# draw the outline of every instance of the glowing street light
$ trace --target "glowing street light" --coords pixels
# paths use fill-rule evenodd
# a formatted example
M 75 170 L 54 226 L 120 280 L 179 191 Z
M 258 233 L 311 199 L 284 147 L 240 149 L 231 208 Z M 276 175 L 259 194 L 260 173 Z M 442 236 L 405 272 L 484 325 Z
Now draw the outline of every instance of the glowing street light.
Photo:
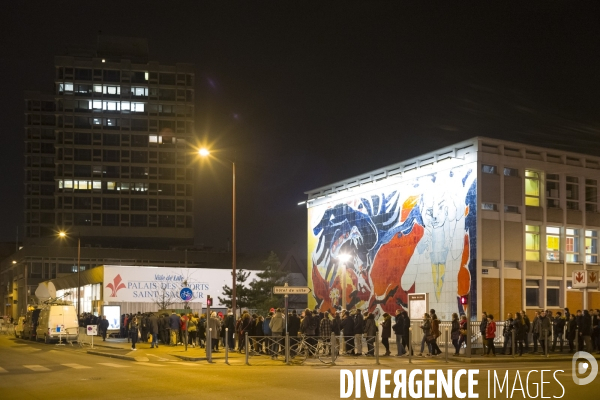
M 77 245 L 77 283 L 78 287 L 77 294 L 77 315 L 79 319 L 80 313 L 80 235 L 78 232 Z M 67 238 L 68 236 L 66 232 L 62 231 L 61 230 L 58 234 L 58 236 L 62 239 Z
M 235 162 L 229 160 L 232 164 L 232 234 L 232 309 L 235 321 L 237 315 L 236 302 L 236 183 Z M 210 155 L 210 151 L 206 148 L 202 148 L 198 150 L 198 154 L 203 157 L 206 157 Z

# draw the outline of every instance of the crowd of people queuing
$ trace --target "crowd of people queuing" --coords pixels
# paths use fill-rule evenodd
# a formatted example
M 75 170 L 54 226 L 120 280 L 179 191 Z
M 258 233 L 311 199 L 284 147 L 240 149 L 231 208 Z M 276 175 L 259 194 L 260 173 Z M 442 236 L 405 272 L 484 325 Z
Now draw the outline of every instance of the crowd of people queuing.
M 276 358 L 283 349 L 283 337 L 289 332 L 292 344 L 297 343 L 299 335 L 305 335 L 308 341 L 315 343 L 319 338 L 329 341 L 332 335 L 344 343 L 337 343 L 338 352 L 354 356 L 374 356 L 376 340 L 380 337 L 385 351 L 384 356 L 391 356 L 390 339 L 394 333 L 396 344 L 396 356 L 407 356 L 409 347 L 409 330 L 412 325 L 407 312 L 399 308 L 394 316 L 384 312 L 376 321 L 375 314 L 354 309 L 328 312 L 307 309 L 298 314 L 294 309 L 285 317 L 283 309 L 272 309 L 264 316 L 244 311 L 236 321 L 230 309 L 225 315 L 212 312 L 210 316 L 196 313 L 165 313 L 158 315 L 151 313 L 123 314 L 121 323 L 122 337 L 127 336 L 134 351 L 138 341 L 151 343 L 151 348 L 158 347 L 159 343 L 172 346 L 183 345 L 186 341 L 188 346 L 203 348 L 208 345 L 216 352 L 227 343 L 230 350 L 245 351 L 245 335 L 249 337 L 249 350 Z M 515 339 L 515 354 L 521 355 L 529 352 L 546 354 L 546 350 L 563 352 L 566 341 L 572 354 L 576 349 L 600 353 L 600 310 L 578 310 L 574 315 L 567 308 L 554 314 L 548 310 L 536 311 L 532 321 L 524 311 L 509 314 L 499 327 L 491 314 L 483 313 L 479 328 L 484 356 L 495 356 L 498 333 L 502 328 L 503 344 L 500 354 L 512 355 L 512 340 Z M 440 321 L 434 309 L 423 315 L 419 326 L 423 333 L 418 356 L 435 357 L 443 353 L 436 342 L 441 334 Z M 454 313 L 451 320 L 450 337 L 454 350 L 454 355 L 458 356 L 467 339 L 469 326 L 466 316 Z M 209 330 L 211 341 L 207 343 Z

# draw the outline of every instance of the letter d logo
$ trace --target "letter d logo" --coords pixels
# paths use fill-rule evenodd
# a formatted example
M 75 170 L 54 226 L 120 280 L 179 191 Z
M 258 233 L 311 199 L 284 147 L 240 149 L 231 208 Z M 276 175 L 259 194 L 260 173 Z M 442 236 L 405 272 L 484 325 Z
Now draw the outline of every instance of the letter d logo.
M 586 385 L 592 382 L 596 377 L 598 373 L 598 364 L 596 360 L 592 355 L 584 351 L 580 351 L 575 353 L 572 359 L 572 377 L 575 384 L 580 385 Z M 591 371 L 588 377 L 582 379 L 577 377 L 577 373 L 583 374 L 591 366 Z M 577 366 L 577 361 L 581 358 L 586 359 L 586 362 L 582 362 Z

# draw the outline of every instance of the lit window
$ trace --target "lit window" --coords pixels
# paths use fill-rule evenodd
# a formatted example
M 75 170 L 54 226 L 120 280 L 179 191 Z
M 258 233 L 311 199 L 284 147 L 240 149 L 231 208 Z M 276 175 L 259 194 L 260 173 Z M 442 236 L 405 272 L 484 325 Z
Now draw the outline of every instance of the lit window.
M 546 196 L 547 206 L 550 208 L 560 208 L 560 193 L 559 189 L 560 181 L 558 174 L 547 174 L 546 181 Z
M 92 103 L 93 110 L 94 109 L 102 109 L 102 101 L 98 100 L 94 100 Z
M 147 81 L 149 78 L 149 73 L 147 72 L 145 72 L 145 80 Z
M 525 170 L 525 185 L 526 205 L 531 206 L 540 206 L 540 177 L 539 173 L 529 170 Z
M 69 180 L 65 180 L 63 184 L 63 187 L 66 189 L 72 189 L 73 187 L 73 181 Z
M 533 261 L 540 261 L 540 227 L 533 225 L 526 225 L 526 260 Z
M 149 142 L 152 143 L 157 143 L 158 141 L 158 137 L 155 135 L 150 135 L 149 138 Z
M 96 93 L 101 93 L 103 92 L 102 85 L 94 85 L 93 87 L 93 91 Z
M 129 111 L 130 109 L 130 102 L 124 101 L 122 102 L 121 103 L 121 110 L 125 111 Z
M 130 183 L 126 182 L 122 182 L 120 185 L 120 190 L 123 191 L 128 191 L 130 186 Z
M 551 261 L 560 261 L 560 228 L 554 227 L 546 227 L 546 260 Z
M 512 168 L 504 168 L 504 175 L 507 176 L 514 176 L 518 177 L 518 169 Z
M 65 83 L 64 86 L 64 90 L 67 92 L 72 92 L 73 90 L 73 83 Z
M 93 124 L 96 125 L 101 125 L 101 119 L 99 118 L 93 118 Z
M 131 103 L 131 111 L 134 112 L 144 112 L 145 106 L 144 108 L 145 104 L 143 103 Z
M 106 182 L 107 186 L 106 185 L 108 191 L 109 190 L 115 190 L 117 185 L 116 186 L 116 182 Z
M 92 188 L 95 189 L 101 189 L 102 187 L 102 182 L 100 181 L 93 181 L 93 185 Z
M 566 255 L 566 262 L 580 262 L 579 255 L 579 230 L 575 229 L 567 228 L 566 231 L 565 245 Z
M 63 189 L 63 182 L 62 180 L 58 180 L 58 187 L 59 189 Z
M 598 239 L 598 232 L 595 230 L 585 230 L 585 243 L 586 263 L 598 264 L 598 249 L 597 245 Z
M 597 192 L 597 180 L 593 179 L 586 179 L 585 182 L 586 184 L 585 191 L 586 211 L 593 212 L 597 212 L 598 207 L 597 206 L 598 199 Z
M 136 96 L 140 96 L 145 97 L 143 96 L 148 96 L 148 89 L 143 87 L 136 87 L 132 88 L 132 93 Z
M 490 165 L 484 165 L 486 164 L 482 165 L 482 171 L 483 173 L 492 174 L 496 174 L 496 166 Z

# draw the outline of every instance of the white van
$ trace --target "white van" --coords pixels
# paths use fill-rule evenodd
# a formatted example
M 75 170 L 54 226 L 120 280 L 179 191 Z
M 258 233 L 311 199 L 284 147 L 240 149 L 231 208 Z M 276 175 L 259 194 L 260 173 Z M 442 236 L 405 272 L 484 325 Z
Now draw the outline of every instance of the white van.
M 76 341 L 78 337 L 78 330 L 79 330 L 77 314 L 74 306 L 65 302 L 44 305 L 41 310 L 38 319 L 38 323 L 36 331 L 36 340 L 42 340 L 46 343 L 53 341 L 58 341 L 62 338 L 63 341 Z

